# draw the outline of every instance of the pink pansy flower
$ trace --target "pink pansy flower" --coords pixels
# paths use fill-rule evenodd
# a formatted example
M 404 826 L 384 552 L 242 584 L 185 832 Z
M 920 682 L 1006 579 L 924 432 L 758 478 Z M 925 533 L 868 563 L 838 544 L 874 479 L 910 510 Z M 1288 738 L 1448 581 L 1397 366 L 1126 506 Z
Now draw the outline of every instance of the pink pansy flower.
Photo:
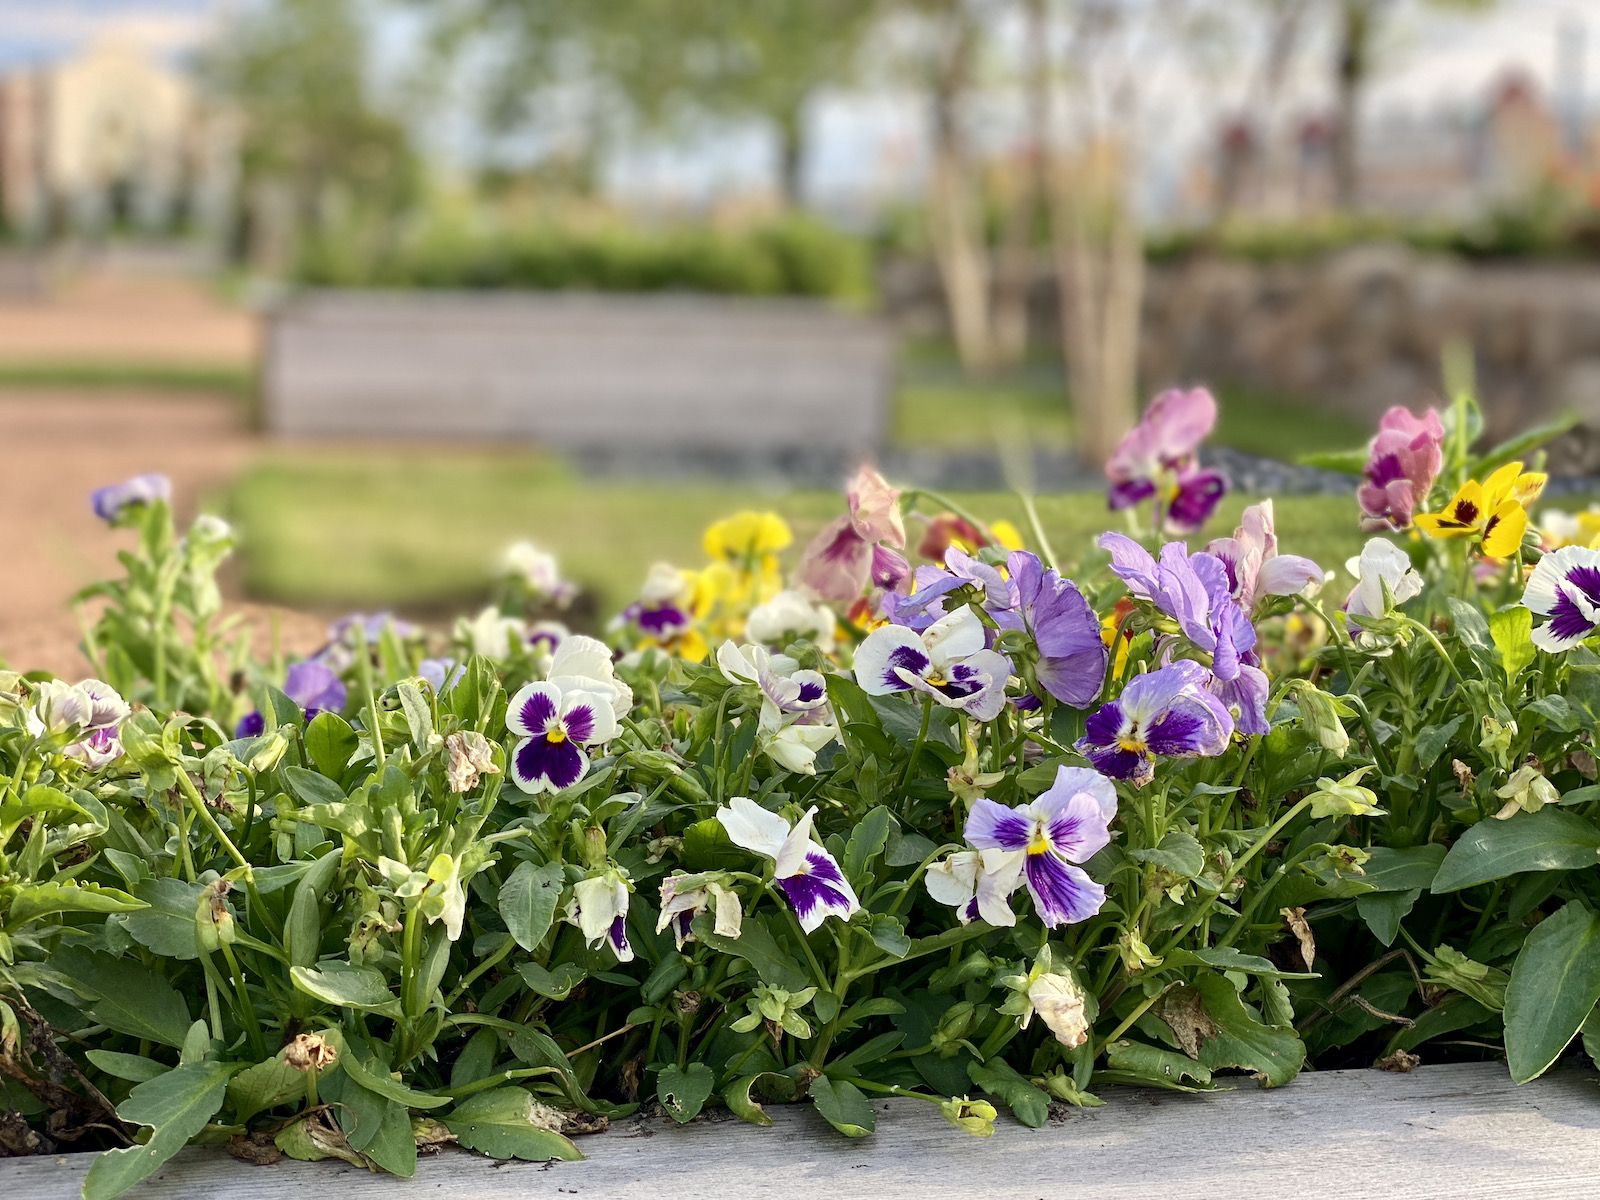
M 1187 534 L 1203 526 L 1228 488 L 1220 472 L 1199 468 L 1196 454 L 1199 444 L 1211 432 L 1217 417 L 1216 401 L 1204 387 L 1189 390 L 1170 389 L 1159 394 L 1146 409 L 1139 423 L 1125 436 L 1104 467 L 1111 485 L 1108 495 L 1109 507 L 1116 511 L 1152 498 L 1157 499 L 1161 522 L 1167 533 Z
M 1222 561 L 1227 570 L 1232 596 L 1247 613 L 1251 611 L 1259 595 L 1284 596 L 1297 594 L 1310 583 L 1323 581 L 1324 571 L 1309 559 L 1292 555 L 1278 555 L 1272 501 L 1268 499 L 1244 509 L 1240 525 L 1231 537 L 1213 539 L 1204 550 Z
M 870 585 L 896 591 L 910 576 L 910 566 L 901 552 L 907 540 L 899 508 L 899 490 L 891 487 L 872 468 L 863 466 L 846 489 L 850 513 L 831 522 L 806 546 L 796 572 L 799 583 L 822 600 L 837 603 L 852 602 Z
M 1443 428 L 1438 412 L 1431 408 L 1420 418 L 1398 405 L 1388 410 L 1380 420 L 1379 431 L 1370 444 L 1364 482 L 1357 492 L 1363 515 L 1362 526 L 1368 532 L 1384 528 L 1401 529 L 1411 526 L 1414 509 L 1425 500 L 1442 465 Z

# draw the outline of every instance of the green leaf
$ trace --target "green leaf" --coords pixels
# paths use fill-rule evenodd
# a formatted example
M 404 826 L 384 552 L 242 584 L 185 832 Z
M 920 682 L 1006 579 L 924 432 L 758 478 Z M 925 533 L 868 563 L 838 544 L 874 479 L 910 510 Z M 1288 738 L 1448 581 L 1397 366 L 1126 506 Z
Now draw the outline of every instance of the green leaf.
M 93 1021 L 125 1034 L 175 1048 L 182 1048 L 192 1020 L 182 996 L 157 972 L 132 959 L 121 959 L 69 945 L 56 951 L 50 963 L 79 990 L 92 997 L 86 1013 Z
M 683 863 L 691 873 L 740 869 L 748 864 L 752 854 L 734 844 L 719 820 L 711 818 L 690 824 L 684 832 Z
M 559 963 L 553 972 L 537 963 L 525 962 L 518 965 L 518 973 L 529 988 L 538 994 L 557 1001 L 564 1000 L 585 977 L 583 969 L 575 963 Z
M 1480 662 L 1497 661 L 1489 627 L 1481 608 L 1458 597 L 1450 596 L 1447 600 L 1456 631 L 1461 640 Z
M 340 779 L 359 745 L 359 739 L 351 726 L 339 715 L 330 711 L 321 711 L 307 726 L 304 736 L 305 748 L 317 770 L 330 779 Z
M 148 906 L 144 910 L 124 916 L 119 922 L 136 941 L 163 958 L 189 960 L 197 957 L 195 916 L 203 886 L 167 877 L 155 877 L 142 880 L 133 889 L 134 895 Z
M 1596 1007 L 1586 1019 L 1581 1030 L 1583 1047 L 1585 1052 L 1596 1066 L 1600 1066 L 1600 1007 Z
M 428 748 L 430 735 L 434 733 L 433 717 L 430 702 L 413 683 L 402 681 L 395 686 L 412 742 L 420 753 L 425 753 Z
M 517 1158 L 529 1161 L 581 1161 L 584 1157 L 573 1143 L 561 1134 L 536 1122 L 539 1113 L 531 1094 L 522 1088 L 506 1087 L 480 1092 L 462 1101 L 443 1121 L 461 1145 L 499 1159 Z
M 865 814 L 852 830 L 846 848 L 843 865 L 846 877 L 857 887 L 863 886 L 870 864 L 885 848 L 888 837 L 891 817 L 887 807 L 878 805 Z
M 1409 1050 L 1433 1038 L 1493 1020 L 1496 1014 L 1464 993 L 1451 992 L 1439 1004 L 1426 1010 L 1417 1017 L 1411 1027 L 1398 1029 L 1384 1050 L 1386 1056 L 1398 1049 Z
M 679 1123 L 685 1123 L 697 1116 L 714 1088 L 715 1077 L 710 1068 L 702 1063 L 690 1063 L 686 1069 L 671 1064 L 660 1071 L 657 1078 L 657 1098 L 670 1117 Z
M 1401 892 L 1389 891 L 1364 894 L 1356 898 L 1356 910 L 1377 940 L 1387 947 L 1392 945 L 1403 920 L 1411 911 L 1422 892 L 1422 888 L 1414 888 Z
M 1316 452 L 1300 455 L 1295 461 L 1301 465 L 1313 467 L 1324 470 L 1357 476 L 1362 474 L 1370 456 L 1368 449 L 1340 451 Z
M 1424 770 L 1432 767 L 1458 730 L 1465 719 L 1464 715 L 1459 715 L 1441 724 L 1424 726 L 1417 734 L 1413 742 L 1418 766 Z
M 899 1031 L 891 1031 L 876 1036 L 842 1056 L 828 1063 L 827 1070 L 831 1075 L 860 1074 L 860 1066 L 878 1062 L 895 1050 L 904 1041 L 905 1035 Z
M 1445 846 L 1431 843 L 1402 849 L 1375 847 L 1370 850 L 1368 859 L 1363 865 L 1361 879 L 1379 892 L 1394 892 L 1430 888 L 1446 855 Z
M 1186 949 L 1178 948 L 1168 953 L 1163 961 L 1166 966 L 1200 966 L 1275 979 L 1292 978 L 1318 978 L 1316 973 L 1284 971 L 1271 961 L 1263 957 L 1246 954 L 1232 947 Z
M 1517 459 L 1523 459 L 1532 451 L 1572 429 L 1581 419 L 1577 413 L 1566 413 L 1548 422 L 1543 423 L 1504 441 L 1487 452 L 1473 467 L 1472 476 L 1480 479 L 1499 466 Z
M 829 672 L 825 674 L 826 687 L 830 701 L 839 714 L 842 724 L 861 724 L 880 731 L 882 726 L 876 710 L 867 695 L 854 680 L 842 674 Z
M 146 1057 L 98 1049 L 89 1049 L 85 1055 L 89 1062 L 112 1077 L 137 1083 L 145 1082 L 169 1071 L 171 1067 Z
M 769 1127 L 774 1123 L 762 1106 L 751 1094 L 751 1089 L 762 1077 L 763 1073 L 756 1073 L 735 1080 L 724 1089 L 723 1098 L 729 1109 L 748 1123 L 764 1127 Z
M 895 958 L 904 958 L 911 946 L 911 940 L 899 919 L 891 914 L 879 913 L 872 916 L 868 928 L 868 932 L 874 944 L 881 950 Z
M 370 1137 L 364 1138 L 359 1150 L 379 1168 L 401 1178 L 412 1178 L 416 1174 L 417 1148 L 410 1113 L 404 1104 L 389 1101 L 384 1104 L 378 1121 L 374 1123 Z
M 290 971 L 292 981 L 297 989 L 330 1005 L 372 1012 L 398 1019 L 402 1014 L 399 1000 L 390 990 L 381 972 L 368 967 L 355 967 L 340 960 L 329 960 L 314 968 L 295 966 Z
M 107 914 L 132 912 L 146 908 L 145 903 L 120 890 L 94 883 L 82 884 L 52 881 L 21 886 L 14 895 L 6 921 L 8 927 L 14 929 L 28 921 L 43 915 L 70 912 Z M 193 916 L 191 912 L 191 930 L 193 926 Z
M 1194 986 L 1199 989 L 1205 1011 L 1216 1027 L 1216 1033 L 1202 1037 L 1199 1056 L 1200 1062 L 1214 1070 L 1225 1067 L 1236 1067 L 1258 1073 L 1264 1087 L 1277 1087 L 1295 1078 L 1304 1061 L 1305 1047 L 1293 1029 L 1263 1025 L 1246 1010 L 1238 993 L 1224 976 L 1204 973 L 1195 980 Z
M 871 1104 L 858 1088 L 846 1081 L 833 1080 L 824 1075 L 812 1080 L 808 1092 L 816 1109 L 835 1129 L 849 1137 L 856 1138 L 868 1136 L 875 1128 L 875 1114 Z
M 728 938 L 715 933 L 710 913 L 700 913 L 690 925 L 697 938 L 715 950 L 744 958 L 756 971 L 761 980 L 769 986 L 792 992 L 801 990 L 815 982 L 778 944 L 771 933 L 759 918 L 745 918 L 739 938 Z
M 110 1200 L 155 1172 L 203 1128 L 222 1105 L 234 1064 L 201 1062 L 183 1065 L 136 1086 L 118 1108 L 118 1115 L 126 1121 L 154 1127 L 146 1144 L 104 1152 L 90 1166 L 82 1186 L 83 1200 Z
M 1166 834 L 1156 848 L 1131 850 L 1128 855 L 1137 861 L 1154 864 L 1182 878 L 1191 879 L 1199 875 L 1205 867 L 1205 854 L 1200 844 L 1191 834 L 1175 830 Z
M 1486 819 L 1469 828 L 1452 846 L 1442 862 L 1430 889 L 1434 894 L 1442 894 L 1527 871 L 1568 870 L 1595 865 L 1600 857 L 1600 831 L 1591 821 L 1551 806 L 1534 813 L 1520 812 L 1506 820 Z
M 531 952 L 536 950 L 550 928 L 562 891 L 564 876 L 560 864 L 537 865 L 522 861 L 500 887 L 497 906 L 507 929 L 520 947 Z
M 284 778 L 300 801 L 309 805 L 342 805 L 346 799 L 345 791 L 333 780 L 318 772 L 295 766 L 283 766 L 282 771 Z
M 1020 1123 L 1033 1128 L 1042 1127 L 1049 1118 L 1049 1096 L 1021 1075 L 1002 1059 L 995 1057 L 985 1063 L 971 1062 L 967 1069 L 972 1082 L 985 1092 L 1003 1100 Z
M 1204 1065 L 1178 1052 L 1127 1040 L 1121 1039 L 1108 1046 L 1107 1061 L 1110 1069 L 1144 1077 L 1159 1086 L 1181 1085 L 1185 1078 L 1191 1079 L 1198 1089 L 1209 1088 L 1212 1083 L 1212 1072 Z
M 319 957 L 322 930 L 321 909 L 321 895 L 329 886 L 343 857 L 343 849 L 335 849 L 327 852 L 310 865 L 296 885 L 284 929 L 284 947 L 289 963 L 294 966 L 309 968 L 315 965 Z
M 1600 1001 L 1600 915 L 1576 902 L 1570 902 L 1531 930 L 1514 964 L 1507 990 L 1504 1014 L 1506 1059 L 1513 1079 L 1518 1085 L 1539 1076 L 1556 1060 Z
M 1498 651 L 1508 682 L 1514 681 L 1522 669 L 1534 661 L 1537 651 L 1531 640 L 1532 614 L 1527 608 L 1518 605 L 1490 614 L 1489 626 L 1492 639 Z
M 338 1050 L 338 1063 L 352 1080 L 365 1089 L 392 1102 L 411 1108 L 433 1108 L 449 1103 L 449 1098 L 415 1090 L 394 1079 L 385 1068 L 364 1063 L 337 1030 L 328 1030 L 325 1035 Z
M 303 1101 L 307 1093 L 306 1074 L 288 1065 L 285 1059 L 285 1051 L 280 1050 L 274 1057 L 243 1069 L 228 1082 L 227 1097 L 235 1122 L 243 1124 L 261 1112 L 283 1105 Z M 319 1080 L 326 1072 L 319 1072 Z

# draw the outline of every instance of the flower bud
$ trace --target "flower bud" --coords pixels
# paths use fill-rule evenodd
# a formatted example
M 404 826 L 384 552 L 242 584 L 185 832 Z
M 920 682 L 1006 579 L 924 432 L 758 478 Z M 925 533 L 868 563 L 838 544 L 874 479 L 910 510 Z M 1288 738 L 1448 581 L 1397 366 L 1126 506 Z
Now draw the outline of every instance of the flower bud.
M 1315 736 L 1320 745 L 1338 758 L 1343 759 L 1350 745 L 1350 738 L 1341 720 L 1343 706 L 1335 697 L 1307 683 L 1300 688 L 1297 695 L 1303 729 Z
M 973 1136 L 987 1138 L 993 1134 L 997 1112 L 993 1105 L 983 1100 L 974 1101 L 962 1097 L 945 1101 L 940 1104 L 941 1111 L 950 1124 Z
M 202 889 L 195 913 L 196 943 L 202 953 L 212 953 L 221 945 L 231 945 L 235 939 L 235 922 L 225 898 L 233 885 L 230 879 L 222 878 L 214 881 Z
M 935 1051 L 943 1057 L 953 1057 L 961 1048 L 961 1043 L 974 1029 L 978 1022 L 979 1009 L 972 1002 L 961 1001 L 947 1009 L 931 1039 Z

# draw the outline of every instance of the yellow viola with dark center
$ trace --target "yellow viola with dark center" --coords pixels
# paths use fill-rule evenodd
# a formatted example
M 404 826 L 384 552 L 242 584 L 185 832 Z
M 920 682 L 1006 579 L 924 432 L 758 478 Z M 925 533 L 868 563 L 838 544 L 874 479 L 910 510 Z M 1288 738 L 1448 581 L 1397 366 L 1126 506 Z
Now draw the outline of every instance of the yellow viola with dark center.
M 1511 462 L 1496 470 L 1483 484 L 1471 479 L 1463 484 L 1441 512 L 1416 514 L 1415 525 L 1434 538 L 1473 538 L 1480 542 L 1482 551 L 1487 557 L 1504 558 L 1516 553 L 1528 524 L 1525 505 L 1531 503 L 1542 491 L 1546 478 L 1542 473 L 1523 473 L 1521 462 Z

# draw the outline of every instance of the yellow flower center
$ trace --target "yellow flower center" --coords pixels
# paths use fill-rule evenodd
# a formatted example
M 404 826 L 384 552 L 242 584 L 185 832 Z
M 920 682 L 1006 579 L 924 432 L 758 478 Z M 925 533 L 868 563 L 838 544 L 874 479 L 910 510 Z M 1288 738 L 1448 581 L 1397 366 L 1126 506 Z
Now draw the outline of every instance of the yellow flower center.
M 554 744 L 559 744 L 567 740 L 567 735 L 565 731 L 558 727 L 547 732 L 546 737 L 548 742 Z
M 1032 856 L 1047 853 L 1050 847 L 1042 828 L 1037 826 L 1027 848 L 1027 853 Z
M 1145 744 L 1132 734 L 1119 737 L 1118 742 L 1119 748 L 1127 752 L 1142 755 L 1146 749 Z

